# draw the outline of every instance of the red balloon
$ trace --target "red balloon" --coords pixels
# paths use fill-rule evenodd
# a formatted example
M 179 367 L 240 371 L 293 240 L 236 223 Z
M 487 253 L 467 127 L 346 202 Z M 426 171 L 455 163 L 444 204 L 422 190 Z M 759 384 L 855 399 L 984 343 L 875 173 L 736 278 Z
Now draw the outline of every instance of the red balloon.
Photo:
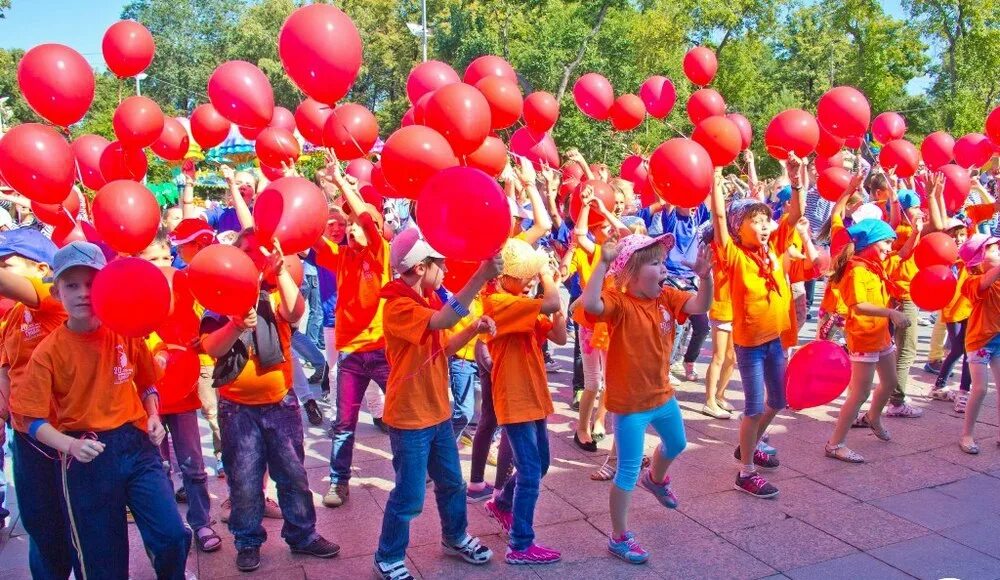
M 964 168 L 981 167 L 990 161 L 993 154 L 993 147 L 988 138 L 984 135 L 980 133 L 970 133 L 958 139 L 955 144 L 954 153 L 957 164 Z
M 345 168 L 345 173 L 354 177 L 361 183 L 371 183 L 372 179 L 372 172 L 374 168 L 374 164 L 366 158 L 361 158 L 350 161 Z
M 264 177 L 270 181 L 273 181 L 284 177 L 285 173 L 284 169 L 272 167 L 264 164 L 260 164 L 259 167 Z
M 155 44 L 152 34 L 141 24 L 132 20 L 121 20 L 110 26 L 105 33 L 102 42 L 102 53 L 109 69 L 117 76 L 121 78 L 136 76 L 146 70 L 151 63 L 155 52 Z
M 323 192 L 309 180 L 301 177 L 284 177 L 271 182 L 258 197 L 254 205 L 253 212 L 255 228 L 261 242 L 270 247 L 272 239 L 277 239 L 286 255 L 309 250 L 319 239 L 325 230 L 328 213 L 326 198 Z
M 701 145 L 689 139 L 673 138 L 661 144 L 654 152 L 650 159 L 649 177 L 650 181 L 658 195 L 673 205 L 684 208 L 695 207 L 703 202 L 711 192 L 714 179 L 714 168 L 710 156 Z
M 472 86 L 462 83 L 457 83 L 440 88 L 432 94 L 426 105 L 426 125 L 440 133 L 448 142 L 456 155 L 466 155 L 476 150 L 490 133 L 491 125 L 490 105 L 482 93 Z
M 852 179 L 851 173 L 842 167 L 830 167 L 820 172 L 817 181 L 817 187 L 821 197 L 829 201 L 834 202 L 838 201 L 847 190 Z
M 282 128 L 268 127 L 261 132 L 255 143 L 255 151 L 262 164 L 275 168 L 280 167 L 284 164 L 291 165 L 298 159 L 301 152 L 298 142 L 290 131 Z
M 461 82 L 460 78 L 454 69 L 446 63 L 435 60 L 430 60 L 417 65 L 411 70 L 407 79 L 406 89 L 408 98 L 411 104 L 415 103 L 424 95 L 444 86 Z
M 243 138 L 250 141 L 256 140 L 257 136 L 267 127 L 250 128 L 246 127 L 238 127 L 238 131 Z
M 254 128 L 265 127 L 270 123 L 274 109 L 274 100 L 272 88 L 267 78 L 261 70 L 252 64 L 244 61 L 235 60 L 225 62 L 217 67 L 208 80 L 208 95 L 211 102 L 220 115 L 239 126 Z
M 553 95 L 544 91 L 537 91 L 525 97 L 523 108 L 523 114 L 526 126 L 538 133 L 544 133 L 550 130 L 558 120 L 560 108 L 558 102 Z
M 934 266 L 950 266 L 958 260 L 958 248 L 954 238 L 944 232 L 939 231 L 922 236 L 914 250 L 914 261 L 919 269 L 924 269 Z
M 940 310 L 952 302 L 957 288 L 957 280 L 949 265 L 935 265 L 920 269 L 911 281 L 911 296 L 914 303 L 921 309 L 932 311 Z
M 986 120 L 984 127 L 984 132 L 991 141 L 995 147 L 1000 148 L 1000 107 L 996 107 L 991 111 Z
M 195 108 L 190 118 L 191 134 L 200 147 L 205 150 L 215 147 L 224 141 L 230 132 L 231 123 L 218 112 L 212 104 L 202 104 Z
M 817 116 L 820 124 L 830 131 L 832 135 L 844 139 L 851 137 L 860 137 L 864 135 L 871 119 L 871 108 L 864 94 L 852 87 L 842 86 L 830 89 L 819 100 L 817 107 Z
M 613 209 L 615 202 L 615 193 L 613 188 L 607 183 L 598 179 L 586 179 L 581 181 L 574 191 L 570 201 L 569 211 L 573 220 L 577 219 L 582 208 L 582 192 L 588 187 L 592 188 L 595 199 L 595 203 L 591 203 L 591 210 L 588 217 L 588 226 L 592 227 L 604 224 L 606 220 L 599 212 L 596 200 L 600 200 L 608 210 Z
M 415 124 L 424 125 L 426 124 L 426 108 L 427 104 L 434 93 L 433 91 L 422 96 L 413 107 L 413 116 Z
M 325 126 L 334 109 L 311 98 L 305 98 L 297 108 L 294 117 L 296 126 L 305 140 L 316 146 L 326 146 L 323 138 Z
M 812 153 L 819 140 L 819 126 L 812 115 L 800 109 L 790 109 L 777 114 L 769 124 L 765 132 L 765 144 L 769 154 L 780 160 L 787 159 L 790 152 L 794 152 L 800 158 Z
M 560 183 L 558 198 L 561 204 L 566 197 L 574 193 L 584 177 L 584 170 L 580 165 L 574 162 L 566 162 L 568 163 L 559 169 L 562 175 Z
M 44 204 L 33 201 L 31 203 L 31 210 L 37 219 L 43 222 L 54 226 L 67 225 L 72 226 L 80 210 L 80 196 L 75 187 L 66 198 L 60 204 Z
M 619 177 L 626 180 L 634 182 L 645 179 L 648 175 L 648 168 L 644 167 L 644 158 L 639 155 L 630 155 L 623 160 L 620 166 L 619 173 Z
M 624 94 L 616 99 L 609 113 L 609 119 L 614 129 L 618 131 L 630 131 L 638 127 L 643 122 L 646 113 L 645 106 L 642 101 L 638 96 L 631 94 Z
M 830 167 L 844 168 L 844 161 L 842 153 L 838 153 L 830 157 L 822 157 L 818 156 L 815 160 L 816 173 L 821 173 Z
M 476 150 L 463 158 L 462 165 L 480 170 L 492 177 L 498 178 L 507 163 L 507 148 L 503 141 L 496 137 L 488 136 L 480 147 Z
M 65 222 L 56 226 L 51 237 L 52 241 L 60 248 L 74 241 L 86 241 L 100 245 L 104 245 L 99 234 L 93 226 L 93 225 L 85 221 L 74 222 Z M 108 252 L 105 252 L 106 257 Z
M 921 144 L 920 149 L 923 160 L 926 166 L 932 170 L 937 170 L 942 166 L 948 164 L 953 160 L 955 141 L 951 135 L 943 131 L 936 131 L 927 136 Z
M 277 279 L 273 272 L 264 273 L 264 269 L 268 268 L 268 261 L 258 246 L 251 249 L 248 255 L 258 269 L 266 286 L 273 287 L 277 286 Z M 297 286 L 301 286 L 304 274 L 302 261 L 297 254 L 289 254 L 284 256 L 283 263 Z
M 844 146 L 849 149 L 856 150 L 860 149 L 864 143 L 863 137 L 852 136 L 844 140 Z
M 548 133 L 537 133 L 527 127 L 522 127 L 512 134 L 509 144 L 509 148 L 512 153 L 529 159 L 537 169 L 541 169 L 543 163 L 553 167 L 559 166 L 559 155 L 555 142 Z
M 91 291 L 91 297 L 94 314 L 111 330 L 126 337 L 139 338 L 150 334 L 168 318 L 171 301 L 171 291 L 165 276 L 158 267 L 141 258 L 125 257 L 110 262 L 95 275 Z
M 88 110 L 93 100 L 95 91 L 95 80 L 92 68 L 79 52 L 60 44 L 42 44 L 32 48 L 25 53 L 17 65 L 17 82 L 23 96 L 32 109 L 42 117 L 56 125 L 66 127 L 81 120 Z
M 220 244 L 213 244 L 199 251 L 192 260 L 187 269 L 187 275 L 191 290 L 198 302 L 207 309 L 223 315 L 239 316 L 244 315 L 257 304 L 259 280 L 259 271 L 249 256 L 237 247 Z
M 381 164 L 381 161 L 380 161 L 374 165 L 371 176 L 371 180 L 372 185 L 378 193 L 380 195 L 387 198 L 403 198 L 385 179 Z
M 182 161 L 189 149 L 190 143 L 190 139 L 187 132 L 182 124 L 174 118 L 170 117 L 165 117 L 163 129 L 159 137 L 151 146 L 152 151 L 161 158 L 168 161 Z
M 646 179 L 640 181 L 638 180 L 634 182 L 634 192 L 639 198 L 640 203 L 642 208 L 649 207 L 659 199 L 660 199 L 654 189 L 647 175 Z
M 708 85 L 713 79 L 718 69 L 718 63 L 715 53 L 710 49 L 701 46 L 697 46 L 688 51 L 683 60 L 683 70 L 688 79 L 694 84 L 700 86 Z
M 897 139 L 901 139 L 906 131 L 906 126 L 905 119 L 899 114 L 895 112 L 884 112 L 875 117 L 872 123 L 872 133 L 874 137 L 879 143 L 884 144 Z
M 966 169 L 954 164 L 946 164 L 937 169 L 944 175 L 944 189 L 943 194 L 945 202 L 945 207 L 949 215 L 957 213 L 964 205 L 968 197 L 971 186 L 970 172 Z
M 103 137 L 97 135 L 85 134 L 72 141 L 71 147 L 76 163 L 79 178 L 88 189 L 96 190 L 103 186 L 106 182 L 101 173 L 100 166 L 100 158 L 105 148 L 109 145 L 109 141 Z
M 158 205 L 152 193 L 141 184 L 128 180 L 118 180 L 110 182 L 99 190 L 94 199 L 91 211 L 95 228 L 107 244 L 117 251 L 126 254 L 134 254 L 142 251 L 152 242 L 160 225 L 160 214 Z
M 351 103 L 346 103 L 336 107 L 328 118 L 324 128 L 323 139 L 326 145 L 333 148 L 338 158 L 342 160 L 351 160 L 363 157 L 369 153 L 377 140 L 379 130 L 377 121 L 373 114 L 362 105 Z
M 359 194 L 364 202 L 372 205 L 377 208 L 382 208 L 384 203 L 384 197 L 380 191 L 372 184 L 363 184 L 359 190 Z
M 101 173 L 105 181 L 125 180 L 140 181 L 145 177 L 148 166 L 148 161 L 143 151 L 123 147 L 121 143 L 116 141 L 111 143 L 103 150 L 99 163 Z
M 573 87 L 574 100 L 579 109 L 586 115 L 596 120 L 602 121 L 607 119 L 615 100 L 613 87 L 605 77 L 596 73 L 587 73 L 578 79 Z
M 475 262 L 446 259 L 444 263 L 446 268 L 443 285 L 447 289 L 455 294 L 465 286 L 479 267 L 481 262 Z
M 362 44 L 359 32 L 351 19 L 342 11 L 334 6 L 322 4 L 313 4 L 296 9 L 285 21 L 278 35 L 278 52 L 285 71 L 295 84 L 308 96 L 324 104 L 333 105 L 348 93 L 359 72 L 362 62 Z
M 687 103 L 687 112 L 692 124 L 696 125 L 708 117 L 717 115 L 721 116 L 725 116 L 726 105 L 721 95 L 713 89 L 700 89 L 692 93 Z
M 284 107 L 276 106 L 274 109 L 271 120 L 267 127 L 278 128 L 284 129 L 293 134 L 297 127 L 295 117 L 291 111 Z M 255 140 L 265 127 L 257 128 L 252 128 L 240 127 L 239 131 L 243 136 L 249 140 Z
M 506 195 L 493 178 L 477 169 L 466 167 L 452 167 L 439 172 L 427 181 L 418 198 L 418 223 L 429 244 L 447 258 L 470 261 L 480 261 L 492 258 L 503 246 L 509 235 L 511 227 L 511 217 Z
M 741 139 L 741 151 L 748 149 L 752 143 L 753 134 L 752 127 L 748 119 L 740 113 L 730 113 L 725 116 L 735 124 L 739 130 Z
M 466 84 L 475 85 L 483 79 L 489 76 L 499 77 L 515 83 L 518 83 L 517 74 L 508 62 L 499 56 L 491 55 L 485 55 L 479 57 L 471 62 L 466 69 L 464 75 L 463 80 Z
M 669 115 L 676 101 L 676 90 L 671 80 L 663 76 L 656 75 L 647 79 L 641 86 L 639 92 L 639 96 L 642 100 L 648 113 L 655 118 L 662 119 Z
M 789 361 L 785 379 L 788 406 L 796 410 L 800 410 L 824 405 L 838 398 L 846 390 L 851 378 L 851 364 L 848 356 L 844 349 L 834 342 L 826 340 L 817 340 L 807 344 L 796 352 Z
M 74 157 L 72 149 L 65 139 L 53 129 L 44 125 L 33 123 L 26 123 L 11 128 L 0 140 L 0 173 L 5 181 L 16 191 L 32 200 L 44 203 L 60 203 L 72 189 L 75 174 Z
M 817 156 L 831 157 L 841 151 L 845 144 L 845 140 L 835 136 L 821 125 L 819 125 L 819 139 L 815 148 Z
M 394 189 L 395 196 L 416 199 L 427 180 L 443 169 L 458 165 L 458 161 L 446 139 L 431 128 L 417 125 L 402 128 L 393 133 L 385 142 L 380 162 L 386 182 Z M 387 192 L 382 193 L 388 197 Z
M 703 147 L 716 167 L 721 167 L 732 163 L 737 157 L 741 150 L 742 140 L 738 126 L 726 117 L 720 116 L 712 116 L 702 120 L 696 127 L 690 138 Z
M 491 127 L 494 131 L 512 126 L 520 117 L 523 110 L 524 102 L 519 87 L 516 83 L 497 76 L 488 76 L 479 81 L 475 86 L 487 100 L 491 116 Z
M 165 350 L 166 360 L 162 376 L 156 384 L 161 408 L 169 409 L 171 404 L 180 404 L 197 389 L 201 370 L 201 363 L 197 352 L 188 348 L 176 346 L 170 346 Z
M 886 170 L 895 169 L 895 174 L 900 177 L 907 178 L 915 174 L 919 164 L 919 153 L 913 144 L 903 139 L 896 139 L 883 145 L 879 154 L 879 161 L 881 166 Z
M 113 117 L 113 126 L 116 137 L 124 145 L 132 148 L 141 149 L 150 145 L 158 139 L 163 130 L 164 116 L 158 105 L 149 98 L 140 96 L 133 96 L 127 98 L 118 105 Z
M 410 126 L 411 125 L 416 124 L 415 117 L 415 110 L 413 106 L 407 109 L 400 121 L 400 127 Z

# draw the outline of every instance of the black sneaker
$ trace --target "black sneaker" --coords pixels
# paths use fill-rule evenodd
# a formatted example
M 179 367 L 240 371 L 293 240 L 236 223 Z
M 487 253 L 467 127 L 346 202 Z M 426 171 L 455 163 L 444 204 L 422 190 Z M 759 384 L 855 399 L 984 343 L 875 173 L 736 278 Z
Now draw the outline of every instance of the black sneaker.
M 319 536 L 318 538 L 306 546 L 301 548 L 290 548 L 293 553 L 305 554 L 319 558 L 332 558 L 338 555 L 340 550 L 339 546 Z
M 313 399 L 312 399 L 305 402 L 303 406 L 305 410 L 307 418 L 310 424 L 314 426 L 320 426 L 323 422 L 323 416 L 321 411 L 318 406 L 318 403 Z
M 384 433 L 388 433 L 388 428 L 384 422 L 381 418 L 373 418 L 373 423 L 375 427 Z
M 766 453 L 758 448 L 754 452 L 753 461 L 754 465 L 766 470 L 773 470 L 779 468 L 779 461 L 776 456 Z M 739 445 L 737 446 L 734 452 L 734 457 L 737 461 L 741 461 L 741 454 Z
M 241 571 L 248 572 L 258 569 L 260 565 L 260 551 L 259 547 L 249 547 L 238 550 L 236 561 L 237 568 Z
M 397 562 L 387 564 L 375 561 L 374 565 L 374 569 L 376 573 L 381 580 L 414 580 L 414 578 L 408 569 L 405 562 L 401 560 Z
M 312 376 L 307 380 L 310 385 L 320 384 L 329 371 L 329 366 L 325 364 L 321 370 L 314 372 Z
M 180 504 L 181 503 L 187 503 L 187 494 L 186 489 L 182 486 L 176 490 L 175 495 L 175 501 Z

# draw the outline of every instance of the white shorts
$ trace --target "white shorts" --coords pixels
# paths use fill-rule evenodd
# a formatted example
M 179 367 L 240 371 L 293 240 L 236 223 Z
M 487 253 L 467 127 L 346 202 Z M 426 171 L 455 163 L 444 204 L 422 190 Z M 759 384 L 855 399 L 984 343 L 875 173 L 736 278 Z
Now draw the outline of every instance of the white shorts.
M 720 331 L 727 332 L 731 333 L 733 329 L 731 321 L 720 321 L 709 319 L 710 327 L 716 329 Z
M 849 353 L 849 359 L 853 362 L 876 363 L 883 357 L 895 352 L 896 348 L 894 344 L 890 344 L 886 349 L 878 352 L 853 352 Z

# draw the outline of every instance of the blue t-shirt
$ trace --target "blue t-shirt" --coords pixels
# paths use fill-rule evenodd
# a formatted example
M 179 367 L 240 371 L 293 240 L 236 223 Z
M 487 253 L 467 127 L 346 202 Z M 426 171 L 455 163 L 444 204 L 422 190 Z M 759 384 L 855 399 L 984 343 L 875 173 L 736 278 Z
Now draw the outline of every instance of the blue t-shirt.
M 690 211 L 689 215 L 685 216 L 680 215 L 676 209 L 661 213 L 662 233 L 672 233 L 675 238 L 675 244 L 667 256 L 666 263 L 668 271 L 672 276 L 685 278 L 694 277 L 694 273 L 684 262 L 692 263 L 696 261 L 701 235 L 701 226 L 709 221 L 710 214 L 706 206 L 702 204 Z
M 216 206 L 206 212 L 206 219 L 210 226 L 217 232 L 233 231 L 240 232 L 242 228 L 236 213 L 235 209 L 230 207 L 224 208 Z

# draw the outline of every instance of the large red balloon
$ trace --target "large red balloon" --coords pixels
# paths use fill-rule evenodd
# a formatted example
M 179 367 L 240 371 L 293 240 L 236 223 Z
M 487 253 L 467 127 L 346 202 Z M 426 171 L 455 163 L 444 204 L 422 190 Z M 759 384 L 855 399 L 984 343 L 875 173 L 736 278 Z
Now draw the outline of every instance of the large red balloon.
M 205 150 L 215 147 L 224 141 L 230 132 L 231 122 L 221 115 L 212 104 L 206 103 L 195 108 L 190 118 L 191 134 L 200 147 Z
M 920 269 L 911 281 L 910 289 L 913 302 L 922 310 L 933 311 L 941 310 L 953 300 L 957 287 L 957 280 L 951 269 L 950 265 L 935 265 Z
M 493 55 L 485 55 L 479 57 L 471 62 L 465 70 L 463 78 L 463 82 L 470 85 L 475 85 L 483 79 L 489 76 L 499 77 L 517 83 L 518 81 L 516 73 L 509 63 L 501 57 Z
M 474 87 L 463 83 L 456 83 L 441 88 L 435 91 L 427 102 L 425 114 L 425 124 L 439 133 L 447 140 L 456 155 L 465 155 L 474 151 L 481 145 L 491 129 L 491 120 L 490 105 L 481 92 Z
M 496 178 L 500 175 L 507 163 L 507 148 L 503 141 L 496 137 L 488 136 L 480 147 L 476 150 L 463 158 L 462 165 L 478 169 L 490 176 Z
M 964 205 L 968 197 L 971 187 L 971 179 L 968 170 L 957 165 L 953 164 L 946 164 L 937 169 L 944 175 L 944 188 L 943 195 L 945 203 L 945 207 L 949 215 L 957 213 Z
M 124 146 L 137 149 L 141 149 L 150 145 L 158 139 L 163 130 L 164 122 L 164 116 L 159 106 L 149 98 L 140 96 L 127 97 L 116 109 L 113 118 L 113 126 L 116 137 Z
M 201 370 L 201 365 L 198 353 L 194 350 L 186 347 L 170 346 L 164 352 L 166 359 L 162 376 L 156 384 L 161 408 L 169 408 L 171 403 L 180 404 L 197 389 Z
M 873 136 L 879 143 L 884 144 L 897 139 L 901 139 L 906 131 L 906 125 L 905 120 L 899 113 L 893 112 L 884 112 L 875 117 L 871 127 Z
M 479 81 L 475 86 L 487 100 L 491 116 L 491 127 L 494 131 L 510 127 L 520 118 L 523 110 L 524 102 L 519 87 L 516 83 L 500 77 L 488 76 Z
M 479 268 L 480 262 L 446 259 L 444 263 L 446 268 L 443 285 L 447 289 L 455 294 L 464 287 Z
M 718 63 L 715 53 L 711 50 L 705 47 L 697 46 L 688 51 L 683 60 L 683 70 L 688 79 L 694 84 L 700 86 L 708 85 L 713 79 L 718 69 Z
M 864 94 L 852 87 L 842 86 L 830 89 L 819 100 L 817 107 L 817 115 L 819 123 L 837 137 L 844 139 L 863 136 L 867 130 L 871 117 L 871 108 Z
M 268 127 L 284 129 L 293 134 L 297 127 L 295 117 L 291 111 L 284 107 L 276 106 L 274 109 L 271 120 L 266 127 L 253 128 L 243 127 L 238 128 L 240 132 L 247 140 L 255 140 L 264 129 Z
M 110 26 L 105 33 L 102 42 L 102 53 L 109 69 L 116 75 L 121 78 L 136 76 L 146 70 L 151 63 L 155 52 L 155 43 L 152 35 L 142 24 L 131 20 L 121 20 Z
M 847 354 L 843 348 L 834 342 L 826 340 L 817 340 L 807 344 L 793 355 L 789 361 L 786 373 L 786 390 L 788 406 L 796 410 L 800 410 L 824 405 L 838 398 L 846 390 L 851 378 L 851 364 Z
M 95 80 L 93 71 L 83 56 L 71 48 L 60 44 L 42 44 L 32 48 L 25 53 L 17 65 L 17 82 L 23 96 L 34 111 L 53 124 L 65 127 L 77 122 L 86 114 L 94 98 Z
M 373 114 L 362 105 L 351 103 L 346 103 L 336 107 L 328 118 L 324 129 L 323 140 L 326 145 L 333 148 L 338 158 L 342 160 L 351 160 L 363 157 L 369 153 L 377 140 L 379 130 L 377 121 Z
M 989 114 L 984 125 L 984 132 L 996 148 L 1000 148 L 1000 107 L 996 107 Z
M 915 174 L 918 167 L 920 158 L 919 153 L 913 144 L 903 139 L 897 139 L 884 144 L 879 153 L 879 161 L 882 167 L 886 170 L 895 169 L 895 175 L 905 178 L 910 177 Z
M 914 259 L 918 269 L 924 269 L 933 266 L 950 266 L 958 260 L 958 248 L 954 239 L 946 233 L 941 231 L 928 234 L 922 237 L 914 250 Z
M 579 78 L 574 85 L 573 91 L 575 103 L 584 114 L 596 120 L 602 121 L 608 118 L 611 109 L 614 103 L 614 90 L 610 82 L 602 75 L 595 73 L 587 73 Z
M 584 179 L 578 185 L 572 195 L 569 208 L 570 214 L 573 220 L 577 219 L 582 208 L 582 195 L 584 190 L 588 187 L 592 188 L 595 202 L 591 204 L 591 210 L 588 216 L 588 227 L 598 226 L 602 224 L 606 221 L 605 217 L 598 211 L 598 206 L 596 200 L 600 200 L 606 209 L 611 210 L 614 208 L 615 200 L 615 193 L 613 188 L 606 182 L 598 179 Z
M 329 118 L 332 114 L 334 108 L 307 97 L 298 106 L 294 115 L 296 126 L 305 140 L 316 146 L 325 146 L 324 137 L 324 129 Z
M 383 197 L 390 198 L 403 198 L 386 180 L 381 165 L 381 161 L 378 162 L 374 164 L 371 175 L 371 183 L 376 192 Z
M 619 171 L 619 177 L 626 180 L 631 181 L 644 180 L 648 174 L 648 168 L 643 167 L 644 159 L 642 156 L 633 154 L 627 157 L 622 161 Z
M 466 167 L 455 167 L 442 170 L 428 180 L 422 190 L 418 199 L 418 223 L 429 244 L 444 256 L 455 260 L 480 261 L 491 258 L 502 248 L 510 233 L 511 219 L 507 198 L 498 184 L 493 178 L 477 169 Z
M 422 96 L 412 107 L 414 123 L 421 125 L 426 125 L 426 107 L 434 93 L 434 90 Z
M 765 132 L 765 142 L 768 153 L 777 159 L 782 160 L 787 159 L 791 152 L 801 158 L 813 152 L 819 140 L 819 126 L 812 115 L 800 109 L 790 109 L 777 114 L 769 124 Z
M 921 144 L 920 149 L 923 160 L 926 166 L 932 170 L 936 170 L 942 166 L 952 162 L 954 155 L 955 140 L 951 135 L 943 131 L 936 131 L 927 136 Z
M 128 180 L 119 180 L 110 182 L 99 190 L 94 199 L 91 211 L 94 225 L 104 241 L 117 251 L 126 254 L 135 254 L 145 249 L 153 240 L 160 225 L 159 207 L 153 194 L 141 184 Z
M 542 164 L 546 164 L 553 168 L 559 166 L 559 155 L 555 142 L 548 133 L 537 133 L 527 127 L 522 127 L 512 134 L 509 144 L 509 148 L 512 153 L 529 159 L 537 169 L 541 169 Z
M 11 128 L 0 140 L 0 173 L 5 181 L 16 191 L 32 200 L 44 203 L 59 203 L 67 196 L 72 187 L 75 174 L 74 156 L 71 148 L 64 138 L 53 129 L 44 125 L 33 123 L 26 123 Z
M 616 99 L 609 113 L 609 119 L 614 129 L 618 131 L 630 131 L 641 125 L 644 119 L 646 112 L 645 106 L 642 101 L 638 96 L 631 94 L 624 94 Z
M 32 212 L 38 220 L 54 226 L 67 225 L 72 226 L 80 210 L 80 196 L 75 187 L 60 204 L 44 204 L 32 201 L 31 206 Z
M 740 133 L 741 141 L 741 151 L 749 148 L 752 143 L 753 135 L 752 127 L 748 119 L 740 113 L 730 113 L 725 116 L 734 123 L 735 123 Z
M 140 258 L 126 257 L 113 260 L 97 273 L 91 289 L 91 300 L 95 315 L 111 330 L 126 337 L 139 338 L 150 334 L 168 318 L 171 301 L 171 292 L 166 277 L 158 267 Z
M 222 244 L 213 244 L 199 251 L 192 260 L 187 269 L 187 275 L 191 290 L 198 302 L 208 310 L 224 315 L 240 316 L 244 315 L 257 304 L 260 273 L 254 263 L 246 253 L 236 247 Z
M 255 142 L 255 151 L 262 164 L 272 167 L 279 168 L 284 164 L 293 165 L 301 153 L 300 146 L 292 133 L 284 128 L 268 127 L 259 134 Z
M 721 167 L 732 163 L 737 157 L 741 150 L 742 142 L 739 127 L 725 116 L 711 116 L 698 123 L 690 138 L 703 147 L 716 167 Z
M 462 82 L 457 73 L 451 66 L 443 62 L 435 60 L 430 60 L 417 65 L 411 70 L 407 79 L 406 90 L 408 98 L 411 104 L 415 104 L 422 96 L 446 85 Z
M 818 156 L 830 157 L 841 151 L 845 144 L 845 140 L 835 136 L 821 125 L 819 125 L 819 139 L 816 145 L 815 150 Z
M 360 158 L 350 161 L 346 166 L 345 173 L 354 177 L 361 183 L 371 183 L 372 179 L 372 172 L 374 168 L 374 164 L 366 158 Z
M 225 118 L 241 127 L 257 128 L 265 127 L 270 123 L 274 109 L 273 91 L 267 78 L 261 70 L 249 62 L 235 60 L 225 62 L 217 67 L 208 80 L 208 96 L 216 111 Z
M 152 151 L 161 158 L 168 161 L 181 161 L 189 150 L 190 143 L 190 139 L 183 125 L 173 117 L 165 117 L 163 129 L 159 137 L 151 146 Z
M 712 191 L 714 180 L 714 168 L 710 156 L 701 145 L 689 139 L 673 138 L 661 144 L 654 152 L 650 159 L 649 179 L 658 195 L 673 205 L 684 208 L 696 207 L 703 202 Z
M 720 94 L 713 89 L 700 89 L 692 93 L 687 103 L 687 111 L 690 121 L 695 125 L 708 117 L 717 115 L 721 116 L 725 116 L 726 105 L 724 100 Z
M 990 161 L 993 154 L 993 147 L 988 138 L 984 135 L 980 133 L 970 133 L 958 139 L 955 144 L 954 148 L 954 152 L 956 163 L 964 168 L 981 167 Z
M 817 156 L 815 160 L 815 168 L 817 173 L 821 173 L 827 169 L 833 167 L 844 168 L 844 159 L 842 153 L 838 153 L 830 157 L 825 157 Z
M 676 91 L 672 81 L 668 78 L 663 76 L 655 75 L 644 81 L 639 90 L 639 96 L 642 100 L 648 113 L 655 118 L 662 119 L 669 115 L 676 101 Z
M 121 180 L 141 181 L 145 177 L 148 167 L 148 161 L 143 151 L 123 147 L 121 143 L 116 141 L 109 144 L 102 153 L 99 163 L 102 176 L 106 182 Z
M 278 35 L 278 52 L 285 71 L 295 84 L 308 96 L 324 104 L 333 105 L 348 93 L 360 69 L 362 62 L 362 44 L 359 32 L 350 18 L 342 11 L 334 6 L 322 4 L 313 4 L 296 9 L 285 21 Z
M 458 165 L 458 161 L 447 140 L 431 128 L 417 125 L 400 128 L 388 138 L 384 145 L 380 162 L 385 179 L 398 196 L 412 199 L 416 199 L 427 180 L 443 169 Z
M 87 241 L 102 246 L 106 256 L 111 252 L 110 258 L 114 258 L 114 251 L 107 248 L 96 229 L 89 222 L 83 221 L 77 222 L 64 222 L 57 225 L 53 231 L 51 239 L 55 243 L 57 247 L 62 247 L 74 241 Z
M 852 179 L 851 173 L 842 167 L 829 167 L 820 173 L 817 180 L 817 187 L 821 197 L 829 201 L 834 202 L 838 201 L 847 190 Z
M 107 183 L 100 171 L 100 158 L 105 148 L 109 145 L 109 141 L 103 137 L 97 135 L 85 134 L 72 141 L 71 147 L 76 163 L 79 178 L 86 187 L 95 190 Z
M 558 120 L 560 108 L 558 102 L 553 95 L 544 91 L 537 91 L 525 97 L 523 108 L 523 114 L 526 126 L 539 134 L 546 132 L 552 128 Z
M 253 211 L 255 228 L 261 242 L 269 246 L 271 239 L 276 238 L 286 255 L 306 251 L 317 242 L 325 230 L 328 213 L 326 198 L 323 192 L 309 180 L 299 177 L 285 177 L 271 182 L 255 201 Z

